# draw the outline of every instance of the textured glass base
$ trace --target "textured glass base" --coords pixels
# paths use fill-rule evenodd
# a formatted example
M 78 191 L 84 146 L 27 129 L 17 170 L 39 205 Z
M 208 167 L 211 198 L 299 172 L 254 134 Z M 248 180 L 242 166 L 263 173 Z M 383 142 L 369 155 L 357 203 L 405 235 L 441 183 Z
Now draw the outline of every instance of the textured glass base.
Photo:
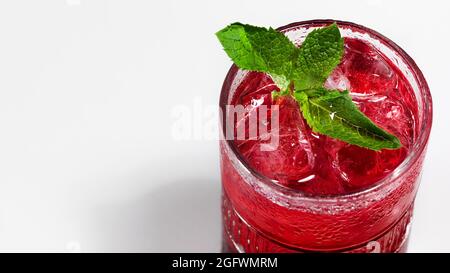
M 234 209 L 226 195 L 223 193 L 222 202 L 223 228 L 223 239 L 222 252 L 257 253 L 300 252 L 311 252 L 311 250 L 306 251 L 299 248 L 294 248 L 279 243 L 269 238 L 245 222 Z M 337 252 L 356 253 L 378 253 L 401 252 L 406 252 L 408 240 L 409 230 L 413 209 L 411 206 L 396 224 L 389 229 L 372 240 L 361 244 L 355 247 L 340 250 Z

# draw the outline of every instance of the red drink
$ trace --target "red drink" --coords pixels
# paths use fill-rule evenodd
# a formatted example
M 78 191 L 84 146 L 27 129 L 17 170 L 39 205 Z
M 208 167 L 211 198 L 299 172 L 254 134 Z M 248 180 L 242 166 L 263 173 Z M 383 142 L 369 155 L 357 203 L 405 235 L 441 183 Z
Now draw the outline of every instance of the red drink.
M 235 127 L 244 124 L 247 131 L 249 121 L 261 106 L 277 105 L 279 110 L 279 130 L 272 130 L 267 134 L 277 134 L 279 138 L 277 149 L 268 152 L 259 148 L 267 142 L 259 133 L 256 139 L 230 140 L 221 140 L 221 159 L 223 191 L 224 251 L 255 252 L 285 252 L 324 251 L 355 252 L 395 252 L 405 250 L 409 226 L 427 142 L 431 126 L 431 99 L 427 85 L 420 71 L 408 55 L 391 41 L 372 30 L 350 23 L 338 22 L 342 35 L 345 39 L 345 52 L 341 63 L 326 82 L 325 87 L 332 89 L 349 90 L 353 100 L 366 115 L 378 125 L 398 137 L 403 145 L 402 149 L 374 151 L 352 145 L 311 131 L 301 115 L 298 104 L 288 97 L 271 98 L 271 93 L 276 87 L 270 77 L 262 73 L 241 71 L 232 66 L 223 86 L 220 105 L 227 117 L 226 104 L 241 105 L 252 109 L 242 120 L 235 120 Z M 313 28 L 326 26 L 332 21 L 310 21 L 287 26 L 280 29 L 298 45 Z M 272 127 L 268 118 L 268 127 Z

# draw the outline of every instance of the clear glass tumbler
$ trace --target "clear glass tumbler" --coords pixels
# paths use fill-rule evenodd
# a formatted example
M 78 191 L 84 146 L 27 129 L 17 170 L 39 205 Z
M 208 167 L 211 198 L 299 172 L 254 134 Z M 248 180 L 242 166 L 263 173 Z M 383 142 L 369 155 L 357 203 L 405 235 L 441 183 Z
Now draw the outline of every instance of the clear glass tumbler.
M 232 66 L 224 82 L 220 98 L 220 107 L 223 113 L 220 145 L 221 157 L 223 232 L 223 251 L 228 252 L 397 252 L 404 252 L 407 246 L 408 234 L 415 199 L 432 122 L 432 101 L 428 86 L 420 70 L 412 59 L 398 45 L 375 31 L 353 23 L 337 21 L 342 36 L 360 39 L 371 45 L 391 60 L 404 75 L 412 87 L 418 108 L 417 123 L 417 134 L 414 145 L 405 160 L 390 174 L 366 189 L 349 194 L 327 197 L 311 197 L 294 190 L 283 187 L 251 168 L 242 158 L 232 140 L 225 138 L 227 111 L 226 106 L 230 104 L 237 87 L 246 73 Z M 311 30 L 335 22 L 330 20 L 315 20 L 290 24 L 279 29 L 295 42 L 299 43 Z

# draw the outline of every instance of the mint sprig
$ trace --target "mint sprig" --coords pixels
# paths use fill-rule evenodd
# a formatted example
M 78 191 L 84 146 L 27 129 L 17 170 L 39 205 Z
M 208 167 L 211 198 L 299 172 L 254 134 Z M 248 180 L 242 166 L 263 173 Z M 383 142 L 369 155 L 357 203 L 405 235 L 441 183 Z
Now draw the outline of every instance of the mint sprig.
M 283 34 L 271 28 L 267 29 L 239 23 L 234 23 L 216 33 L 226 52 L 240 69 L 264 72 L 270 75 L 281 90 L 276 96 L 285 95 L 293 96 L 298 102 L 302 113 L 309 126 L 316 132 L 362 147 L 374 150 L 401 148 L 401 144 L 398 138 L 379 127 L 363 114 L 353 102 L 348 91 L 328 90 L 323 87 L 324 83 L 335 68 L 341 61 L 344 50 L 344 42 L 337 25 L 333 24 L 326 27 L 314 30 L 306 37 L 302 45 L 298 48 Z

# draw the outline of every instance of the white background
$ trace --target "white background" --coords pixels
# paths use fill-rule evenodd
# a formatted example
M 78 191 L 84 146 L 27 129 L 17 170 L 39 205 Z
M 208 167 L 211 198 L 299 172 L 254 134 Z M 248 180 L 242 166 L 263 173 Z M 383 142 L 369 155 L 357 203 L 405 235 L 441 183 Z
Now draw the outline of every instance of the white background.
M 450 92 L 449 87 L 450 67 L 450 26 L 448 1 L 385 1 L 381 0 L 333 1 L 169 1 L 32 0 L 26 1 L 1 1 L 0 10 L 0 251 L 220 251 L 220 188 L 218 146 L 217 141 L 209 139 L 174 141 L 171 129 L 175 118 L 170 114 L 176 105 L 185 105 L 192 108 L 196 101 L 206 105 L 217 105 L 220 88 L 230 64 L 213 33 L 234 21 L 275 27 L 296 21 L 319 18 L 329 18 L 353 21 L 377 30 L 395 41 L 415 59 L 427 78 L 434 100 L 434 124 L 421 186 L 417 201 L 409 251 L 417 252 L 450 251 L 450 183 L 448 179 Z

